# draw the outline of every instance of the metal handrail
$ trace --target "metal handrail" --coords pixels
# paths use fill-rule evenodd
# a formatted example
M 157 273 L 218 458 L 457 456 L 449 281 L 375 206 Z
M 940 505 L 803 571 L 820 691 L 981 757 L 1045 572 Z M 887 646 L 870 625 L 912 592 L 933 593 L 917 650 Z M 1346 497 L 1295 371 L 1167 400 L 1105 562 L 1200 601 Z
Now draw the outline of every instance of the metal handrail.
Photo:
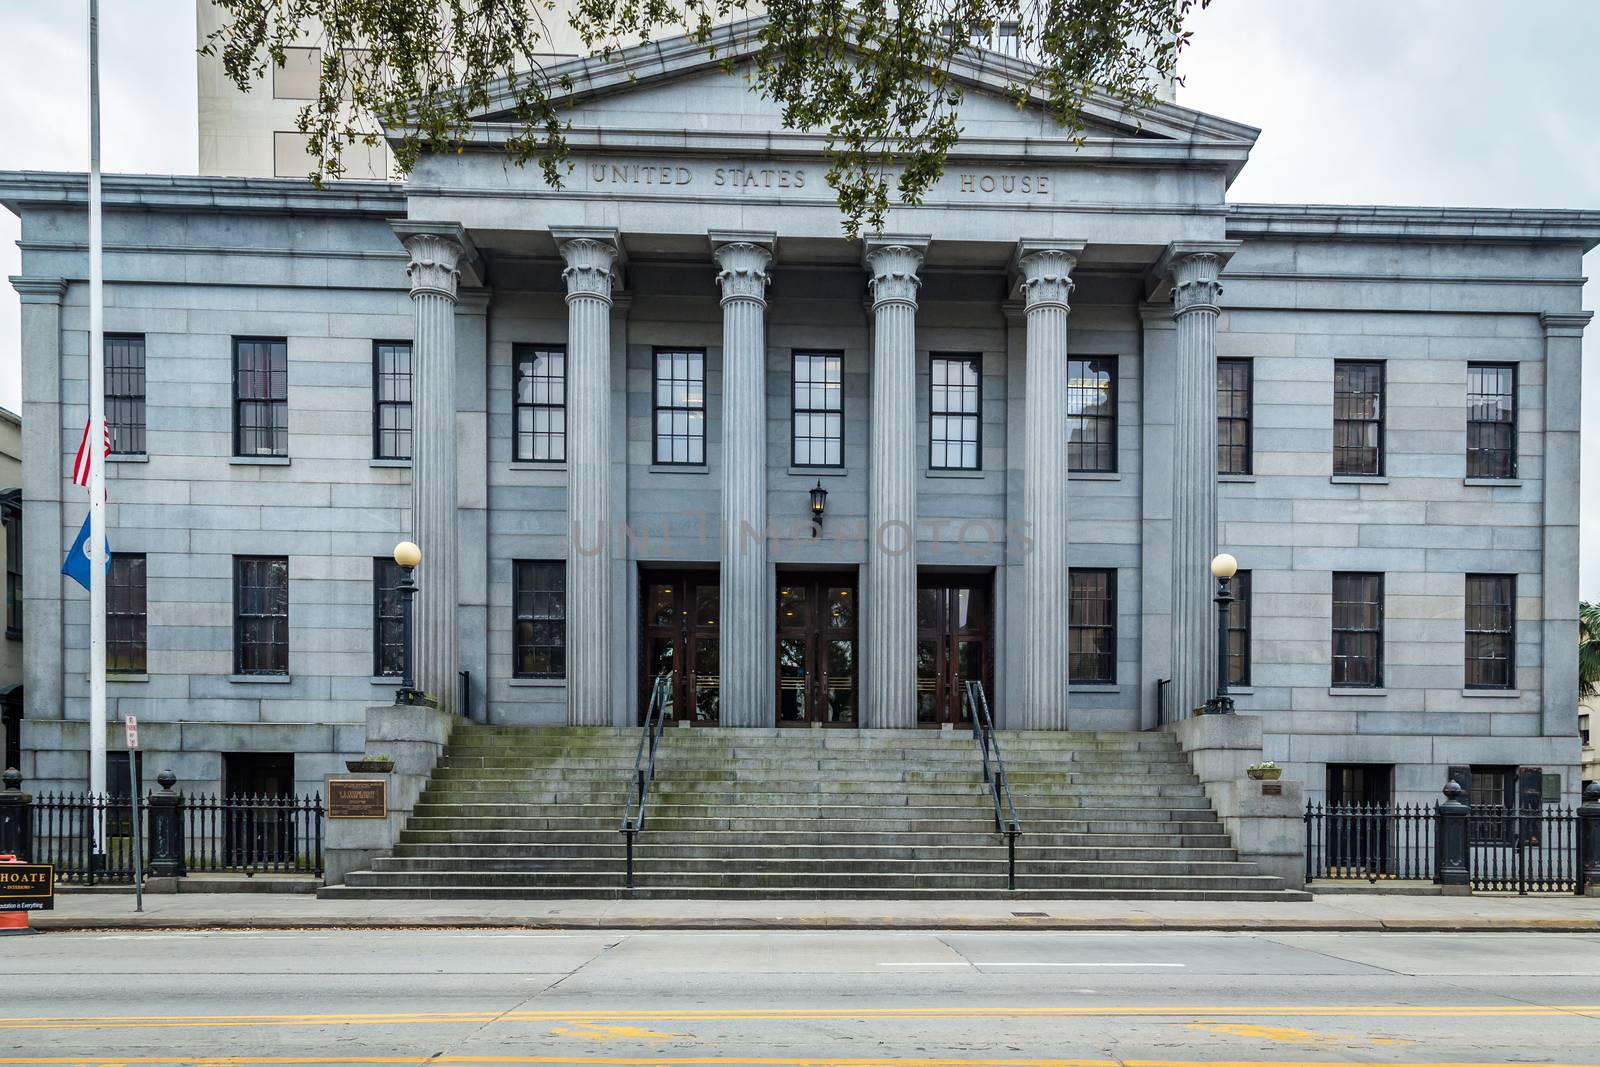
M 994 810 L 995 832 L 1006 835 L 1008 852 L 1008 889 L 1016 890 L 1016 839 L 1022 832 L 992 716 L 981 681 L 974 679 L 964 682 L 965 695 L 974 736 L 979 746 L 985 782 L 990 785 Z
M 637 754 L 619 831 L 626 837 L 626 886 L 631 889 L 634 884 L 634 839 L 644 830 L 649 789 L 654 775 L 657 750 L 671 706 L 671 675 L 664 672 L 655 679 Z

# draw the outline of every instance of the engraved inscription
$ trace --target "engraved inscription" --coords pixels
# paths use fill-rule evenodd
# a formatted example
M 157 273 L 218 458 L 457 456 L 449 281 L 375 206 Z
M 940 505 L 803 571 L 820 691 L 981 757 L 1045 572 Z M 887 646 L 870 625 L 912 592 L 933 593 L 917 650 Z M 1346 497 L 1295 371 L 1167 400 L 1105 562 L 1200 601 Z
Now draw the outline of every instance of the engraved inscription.
M 982 172 L 963 172 L 958 175 L 960 192 L 967 195 L 992 193 L 1046 195 L 1050 194 L 1050 176 L 1041 174 L 1020 174 L 1013 172 L 988 173 Z
M 387 779 L 329 779 L 328 784 L 328 805 L 327 814 L 329 818 L 384 818 L 387 814 Z

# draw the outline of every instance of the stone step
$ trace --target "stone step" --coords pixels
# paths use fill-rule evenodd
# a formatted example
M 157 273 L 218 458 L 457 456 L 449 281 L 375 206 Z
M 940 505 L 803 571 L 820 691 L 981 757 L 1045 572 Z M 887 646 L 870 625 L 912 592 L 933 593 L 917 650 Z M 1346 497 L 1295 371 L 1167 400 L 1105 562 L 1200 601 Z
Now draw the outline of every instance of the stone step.
M 1016 900 L 1063 900 L 1067 899 L 1304 902 L 1313 899 L 1309 893 L 1275 888 L 1227 889 L 1210 886 L 1182 889 L 1128 889 L 1020 888 L 1014 892 L 1001 888 L 893 888 L 857 887 L 838 889 L 803 887 L 736 888 L 716 886 L 629 889 L 616 885 L 505 888 L 466 884 L 446 887 L 329 885 L 318 892 L 323 899 L 435 899 L 458 900 L 629 899 L 769 899 L 775 901 L 775 915 L 785 899 L 867 899 L 904 902 L 985 897 Z
M 763 841 L 747 843 L 709 842 L 698 844 L 673 844 L 641 836 L 635 855 L 664 860 L 698 860 L 791 858 L 817 860 L 987 860 L 1004 851 L 1004 838 L 993 834 L 988 840 L 951 844 L 940 838 L 920 844 L 842 844 L 831 842 L 774 845 Z M 394 856 L 375 858 L 373 869 L 399 869 L 418 864 L 440 868 L 483 866 L 487 870 L 498 864 L 538 863 L 551 858 L 610 858 L 623 854 L 624 842 L 619 834 L 609 841 L 586 843 L 541 843 L 535 848 L 498 848 L 486 845 L 401 845 Z M 1172 863 L 1228 863 L 1238 859 L 1232 848 L 1033 846 L 1019 838 L 1018 857 L 1031 863 L 1048 864 L 1071 862 L 1114 864 L 1141 862 Z
M 788 872 L 699 869 L 660 870 L 645 874 L 636 870 L 635 885 L 662 888 L 708 887 L 789 889 L 802 896 L 807 889 L 905 889 L 928 888 L 1003 889 L 1006 884 L 1005 863 L 997 862 L 980 872 L 955 872 L 930 865 L 919 871 L 879 872 L 815 869 Z M 623 875 L 622 863 L 600 869 L 523 872 L 469 870 L 447 871 L 350 872 L 346 884 L 353 887 L 374 886 L 445 887 L 462 884 L 502 888 L 567 888 L 619 882 Z M 1050 874 L 1018 872 L 1018 889 L 1162 889 L 1181 890 L 1209 887 L 1224 889 L 1257 889 L 1277 886 L 1279 880 L 1253 873 L 1194 874 L 1190 873 Z
M 646 821 L 653 827 L 703 820 L 781 819 L 785 821 L 806 820 L 820 822 L 824 827 L 846 822 L 889 825 L 910 822 L 994 822 L 993 807 L 938 805 L 868 807 L 854 804 L 812 804 L 777 807 L 764 805 L 651 804 L 646 811 Z M 619 824 L 624 814 L 621 805 L 571 805 L 554 805 L 519 814 L 505 815 L 480 814 L 476 805 L 433 806 L 411 818 L 416 829 L 473 828 L 539 829 L 558 819 L 590 819 L 602 824 Z M 1060 822 L 1117 821 L 1139 826 L 1184 821 L 1215 823 L 1208 809 L 1185 809 L 1162 806 L 1141 808 L 1018 808 L 1018 818 L 1024 832 L 1042 831 Z
M 858 832 L 772 831 L 758 835 L 731 835 L 722 831 L 672 832 L 652 827 L 639 837 L 639 848 L 681 849 L 719 854 L 736 849 L 879 848 L 892 850 L 938 847 L 990 848 L 1004 839 L 989 827 L 969 833 Z M 457 841 L 440 832 L 422 832 L 443 840 L 420 843 L 404 841 L 396 845 L 395 854 L 416 856 L 485 854 L 528 855 L 538 850 L 597 849 L 621 847 L 622 837 L 614 826 L 599 830 L 548 830 L 535 833 L 507 832 L 505 841 Z M 1059 834 L 1024 833 L 1019 839 L 1019 854 L 1025 850 L 1070 850 L 1094 853 L 1162 853 L 1181 850 L 1203 853 L 1233 852 L 1229 838 L 1218 829 L 1210 834 L 1171 835 L 1153 841 L 1144 835 L 1075 833 Z M 492 839 L 498 835 L 476 835 Z
M 553 816 L 544 819 L 528 820 L 523 828 L 499 828 L 467 825 L 459 820 L 432 820 L 437 826 L 406 825 L 399 839 L 404 842 L 497 841 L 537 841 L 551 830 L 571 830 L 591 832 L 618 832 L 620 819 L 587 819 Z M 1033 840 L 1065 835 L 1096 834 L 1135 836 L 1146 841 L 1165 840 L 1174 835 L 1226 838 L 1216 820 L 1097 820 L 1091 819 L 1025 824 L 1024 836 Z M 649 817 L 645 834 L 704 832 L 759 834 L 774 831 L 813 831 L 820 820 L 802 817 L 765 816 L 744 818 L 713 817 L 701 818 Z M 842 832 L 961 834 L 994 834 L 993 817 L 964 819 L 830 820 L 829 827 Z
M 717 872 L 721 874 L 789 874 L 797 880 L 853 874 L 868 875 L 991 874 L 1008 863 L 1006 850 L 998 845 L 983 855 L 954 856 L 938 852 L 908 857 L 868 855 L 786 855 L 663 856 L 642 847 L 635 850 L 635 875 L 674 876 L 684 872 Z M 436 875 L 483 873 L 532 875 L 573 871 L 623 870 L 625 854 L 619 846 L 611 855 L 442 858 L 390 857 L 374 860 L 371 871 L 383 874 L 411 873 Z M 1251 877 L 1259 873 L 1253 865 L 1236 860 L 1129 860 L 1114 862 L 1032 856 L 1018 873 L 1029 877 L 1235 875 Z

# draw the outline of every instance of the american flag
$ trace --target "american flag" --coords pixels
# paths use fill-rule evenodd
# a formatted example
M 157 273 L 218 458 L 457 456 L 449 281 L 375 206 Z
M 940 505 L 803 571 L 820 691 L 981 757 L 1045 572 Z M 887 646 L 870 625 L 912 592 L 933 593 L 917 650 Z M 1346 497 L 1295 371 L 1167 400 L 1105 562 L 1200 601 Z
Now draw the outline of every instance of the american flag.
M 86 423 L 85 429 L 75 458 L 73 478 L 75 484 L 85 487 L 89 484 L 92 459 L 90 448 L 90 424 Z M 104 435 L 104 446 L 103 455 L 111 455 L 111 440 L 108 426 L 103 423 Z

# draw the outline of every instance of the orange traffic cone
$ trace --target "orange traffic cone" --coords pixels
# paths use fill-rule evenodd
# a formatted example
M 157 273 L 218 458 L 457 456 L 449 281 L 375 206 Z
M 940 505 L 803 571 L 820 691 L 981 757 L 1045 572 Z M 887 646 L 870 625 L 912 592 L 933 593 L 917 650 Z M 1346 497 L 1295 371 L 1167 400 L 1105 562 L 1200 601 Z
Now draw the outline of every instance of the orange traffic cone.
M 30 928 L 28 911 L 2 911 L 0 915 L 0 936 L 11 934 L 35 932 Z M 0 854 L 0 864 L 14 864 L 20 862 L 14 854 Z

